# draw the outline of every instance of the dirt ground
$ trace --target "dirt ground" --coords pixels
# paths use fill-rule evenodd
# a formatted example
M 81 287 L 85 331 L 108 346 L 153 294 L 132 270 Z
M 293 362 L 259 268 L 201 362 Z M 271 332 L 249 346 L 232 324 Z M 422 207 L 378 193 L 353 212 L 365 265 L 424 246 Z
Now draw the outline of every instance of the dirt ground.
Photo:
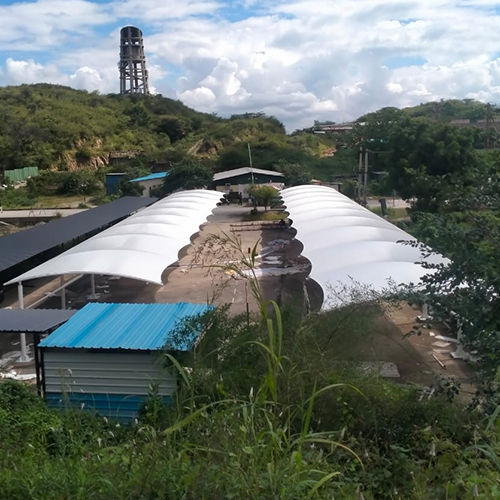
M 301 256 L 302 244 L 294 239 L 295 231 L 274 221 L 247 222 L 242 219 L 250 212 L 248 207 L 230 205 L 219 207 L 191 240 L 191 244 L 181 250 L 179 261 L 165 270 L 162 277 L 164 285 L 160 286 L 124 278 L 101 276 L 96 278 L 96 297 L 90 297 L 90 278 L 86 276 L 68 287 L 66 295 L 68 307 L 79 309 L 89 301 L 163 303 L 184 301 L 201 303 L 230 304 L 230 311 L 235 314 L 258 311 L 258 305 L 252 293 L 247 279 L 227 269 L 232 266 L 246 272 L 240 261 L 248 258 L 255 245 L 257 255 L 255 273 L 260 283 L 263 299 L 272 299 L 281 304 L 291 301 L 307 310 L 318 310 L 324 297 L 321 288 L 306 277 L 310 271 L 310 262 Z M 422 335 L 405 337 L 415 324 L 420 311 L 404 304 L 400 308 L 387 310 L 385 314 L 376 320 L 384 326 L 376 329 L 385 333 L 378 335 L 368 335 L 359 347 L 359 360 L 373 370 L 407 384 L 430 386 L 437 377 L 452 377 L 460 381 L 462 393 L 466 398 L 474 392 L 474 373 L 464 361 L 452 359 L 451 353 L 456 349 L 456 344 L 436 337 L 440 333 L 423 329 Z M 29 284 L 25 291 L 25 308 L 42 297 L 47 298 L 38 308 L 61 308 L 61 297 L 49 293 L 62 283 L 59 278 L 38 281 Z M 4 356 L 18 349 L 18 334 L 0 335 L 0 354 Z M 1 307 L 17 307 L 17 290 L 11 286 Z M 3 362 L 3 370 L 12 370 L 11 362 Z M 27 373 L 31 369 L 25 367 L 16 371 Z M 227 243 L 228 238 L 236 243 Z
M 467 401 L 475 394 L 477 383 L 476 375 L 469 363 L 462 359 L 456 359 L 451 355 L 457 350 L 457 344 L 449 336 L 449 332 L 443 332 L 436 329 L 424 328 L 418 320 L 421 310 L 405 303 L 400 305 L 397 309 L 390 309 L 386 311 L 385 315 L 389 323 L 397 329 L 397 334 L 404 347 L 409 349 L 412 355 L 406 362 L 399 360 L 398 365 L 402 379 L 422 385 L 430 386 L 435 377 L 452 378 L 460 383 L 460 396 Z M 415 326 L 419 326 L 422 333 L 406 336 Z

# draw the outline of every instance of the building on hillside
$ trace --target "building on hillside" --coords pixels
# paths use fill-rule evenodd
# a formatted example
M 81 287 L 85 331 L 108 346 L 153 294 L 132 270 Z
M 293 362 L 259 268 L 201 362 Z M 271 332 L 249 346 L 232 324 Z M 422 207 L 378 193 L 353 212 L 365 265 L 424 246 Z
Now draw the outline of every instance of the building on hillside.
M 106 173 L 106 194 L 109 195 L 118 193 L 121 181 L 125 179 L 127 174 L 123 172 L 115 172 L 111 173 Z
M 333 181 L 327 182 L 316 179 L 311 179 L 310 184 L 313 185 L 330 187 L 340 192 L 342 187 L 342 182 L 338 181 Z
M 248 189 L 253 184 L 261 185 L 265 184 L 268 185 L 270 184 L 278 190 L 284 187 L 285 176 L 280 172 L 260 169 L 249 167 L 240 168 L 216 173 L 213 177 L 213 182 L 214 188 L 218 191 L 227 193 L 232 192 L 242 193 L 243 198 L 248 198 Z
M 315 121 L 314 125 L 312 129 L 313 133 L 318 134 L 344 134 L 352 131 L 354 126 L 354 122 L 349 122 L 338 124 L 331 122 L 323 122 Z
M 163 183 L 165 178 L 168 174 L 168 172 L 157 172 L 146 176 L 133 179 L 129 182 L 140 184 L 138 185 L 142 188 L 142 192 L 141 196 L 146 197 L 150 197 L 153 189 L 161 187 Z
M 167 404 L 174 395 L 177 385 L 176 371 L 166 367 L 160 354 L 164 350 L 178 355 L 193 348 L 201 332 L 192 330 L 182 335 L 176 330 L 180 320 L 207 312 L 211 307 L 204 304 L 178 303 L 172 304 L 139 304 L 89 303 L 40 343 L 37 348 L 41 351 L 42 366 L 39 383 L 47 404 L 52 407 L 75 407 L 97 412 L 101 416 L 127 422 L 138 416 L 141 408 L 154 386 L 158 396 Z

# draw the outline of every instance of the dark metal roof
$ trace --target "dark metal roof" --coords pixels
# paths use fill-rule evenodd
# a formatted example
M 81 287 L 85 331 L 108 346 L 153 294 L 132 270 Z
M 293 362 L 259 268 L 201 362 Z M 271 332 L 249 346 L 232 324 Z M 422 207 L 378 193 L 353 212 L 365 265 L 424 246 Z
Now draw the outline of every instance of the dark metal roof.
M 0 332 L 25 332 L 42 333 L 60 325 L 66 321 L 78 311 L 68 309 L 64 310 L 50 309 L 0 309 Z
M 0 273 L 5 270 L 41 253 L 69 242 L 74 239 L 83 237 L 115 222 L 129 215 L 137 210 L 154 202 L 157 198 L 137 197 L 123 197 L 112 202 L 71 216 L 64 217 L 36 227 L 1 237 L 0 242 Z
M 213 181 L 215 182 L 229 178 L 252 174 L 259 175 L 284 178 L 285 176 L 282 172 L 266 170 L 250 167 L 242 167 L 240 168 L 234 169 L 216 173 L 213 176 Z

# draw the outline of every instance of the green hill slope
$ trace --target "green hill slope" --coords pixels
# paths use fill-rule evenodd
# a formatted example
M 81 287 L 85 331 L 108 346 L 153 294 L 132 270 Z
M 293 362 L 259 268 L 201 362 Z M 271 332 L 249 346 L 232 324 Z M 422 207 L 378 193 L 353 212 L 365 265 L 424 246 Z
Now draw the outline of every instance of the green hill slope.
M 39 84 L 0 88 L 0 105 L 3 117 L 0 127 L 0 171 L 30 166 L 54 170 L 73 170 L 84 167 L 108 166 L 110 156 L 119 157 L 136 156 L 135 163 L 146 165 L 156 162 L 168 165 L 183 160 L 187 155 L 199 160 L 209 167 L 217 169 L 233 168 L 248 164 L 248 142 L 251 146 L 254 166 L 271 169 L 275 163 L 285 160 L 291 162 L 305 164 L 320 160 L 324 151 L 333 143 L 331 139 L 303 135 L 296 137 L 287 136 L 282 124 L 274 118 L 259 114 L 239 115 L 226 119 L 192 110 L 180 102 L 160 96 L 131 96 L 111 95 L 105 96 L 55 85 Z
M 282 170 L 286 173 L 290 184 L 307 181 L 314 177 L 324 181 L 352 177 L 357 169 L 358 142 L 355 134 L 328 135 L 312 134 L 312 128 L 287 135 L 282 124 L 276 119 L 260 113 L 248 113 L 225 119 L 191 109 L 180 102 L 161 96 L 137 96 L 101 95 L 50 84 L 38 84 L 0 88 L 0 107 L 3 119 L 0 123 L 0 178 L 4 170 L 28 167 L 54 171 L 96 170 L 101 167 L 130 172 L 147 171 L 155 164 L 163 169 L 179 162 L 195 160 L 214 172 L 249 165 L 248 145 L 250 145 L 254 167 Z M 453 100 L 424 104 L 400 111 L 407 117 L 445 121 L 470 120 L 472 124 L 478 123 L 489 114 L 498 119 L 498 109 L 472 100 Z M 358 122 L 370 120 L 385 110 L 360 117 Z
M 193 111 L 179 102 L 155 96 L 144 99 L 134 97 L 104 96 L 59 86 L 42 84 L 0 88 L 0 104 L 4 118 L 0 124 L 0 155 L 2 166 L 7 169 L 29 166 L 37 166 L 42 169 L 51 167 L 62 169 L 90 163 L 99 164 L 105 163 L 110 151 L 140 151 L 150 154 L 155 154 L 168 148 L 179 137 L 169 138 L 168 131 L 183 127 L 185 131 L 202 127 L 206 123 L 216 123 L 216 118 Z M 166 123 L 170 117 L 175 117 L 169 128 Z

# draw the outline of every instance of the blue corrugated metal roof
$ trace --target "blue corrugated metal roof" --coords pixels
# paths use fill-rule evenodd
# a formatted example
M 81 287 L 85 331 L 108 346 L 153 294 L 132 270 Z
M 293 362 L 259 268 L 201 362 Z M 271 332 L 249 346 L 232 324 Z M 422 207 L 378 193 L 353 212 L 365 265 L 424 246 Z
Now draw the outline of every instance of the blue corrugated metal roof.
M 154 173 L 147 176 L 145 176 L 133 179 L 129 182 L 135 182 L 151 180 L 160 179 L 166 177 L 168 174 L 168 172 L 160 172 L 158 173 Z
M 178 321 L 184 318 L 204 313 L 213 308 L 204 304 L 180 303 L 170 304 L 127 304 L 105 303 L 89 303 L 39 344 L 40 347 L 108 349 L 153 350 L 162 349 L 167 343 L 172 350 L 185 351 L 191 349 L 200 332 L 195 332 L 187 338 L 174 338 L 173 334 Z

